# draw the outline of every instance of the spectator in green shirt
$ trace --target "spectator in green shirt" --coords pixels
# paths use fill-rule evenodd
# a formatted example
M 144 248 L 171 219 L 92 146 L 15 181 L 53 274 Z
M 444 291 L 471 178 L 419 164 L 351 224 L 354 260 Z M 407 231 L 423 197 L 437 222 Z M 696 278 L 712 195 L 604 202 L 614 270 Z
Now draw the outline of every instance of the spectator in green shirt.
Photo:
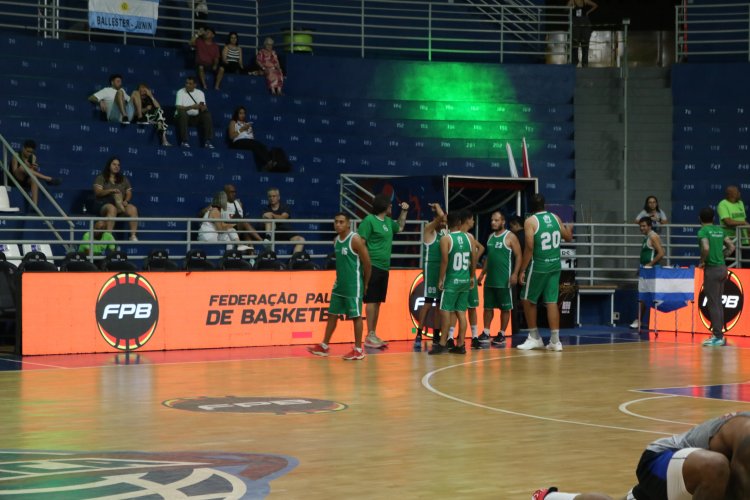
M 386 346 L 386 342 L 379 338 L 376 333 L 380 304 L 386 300 L 393 238 L 394 234 L 403 231 L 409 206 L 405 201 L 400 204 L 401 212 L 397 221 L 391 220 L 392 205 L 390 195 L 380 194 L 374 197 L 371 213 L 364 218 L 358 227 L 358 234 L 365 241 L 372 265 L 372 272 L 363 301 L 366 305 L 366 315 L 368 330 L 368 334 L 365 340 L 365 347 L 381 348 Z
M 93 237 L 94 241 L 99 242 L 92 245 L 86 242 L 92 241 L 90 232 L 86 232 L 83 237 L 83 243 L 80 244 L 79 248 L 79 252 L 83 252 L 90 255 L 93 248 L 93 256 L 100 256 L 104 255 L 108 252 L 116 249 L 115 240 L 112 234 L 106 230 L 106 223 L 102 220 L 98 220 L 94 226 Z
M 733 238 L 736 236 L 736 227 L 747 225 L 745 206 L 741 198 L 739 189 L 734 185 L 726 187 L 726 198 L 718 203 L 717 210 L 722 228 L 726 236 Z M 742 229 L 742 243 L 745 245 L 749 244 L 747 229 Z

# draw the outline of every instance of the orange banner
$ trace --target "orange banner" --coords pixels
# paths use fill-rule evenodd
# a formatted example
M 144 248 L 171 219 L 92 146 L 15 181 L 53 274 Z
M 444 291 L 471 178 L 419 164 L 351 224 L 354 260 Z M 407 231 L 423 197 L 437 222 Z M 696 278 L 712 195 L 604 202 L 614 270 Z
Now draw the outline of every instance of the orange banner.
M 335 271 L 249 272 L 220 272 L 66 273 L 24 273 L 22 289 L 22 354 L 26 355 L 191 349 L 320 343 L 324 333 L 331 289 L 335 276 Z M 387 340 L 405 340 L 413 337 L 413 318 L 409 311 L 421 305 L 421 274 L 419 270 L 392 270 L 386 303 L 381 306 L 377 335 Z M 340 321 L 333 342 L 349 342 L 353 339 L 351 321 Z

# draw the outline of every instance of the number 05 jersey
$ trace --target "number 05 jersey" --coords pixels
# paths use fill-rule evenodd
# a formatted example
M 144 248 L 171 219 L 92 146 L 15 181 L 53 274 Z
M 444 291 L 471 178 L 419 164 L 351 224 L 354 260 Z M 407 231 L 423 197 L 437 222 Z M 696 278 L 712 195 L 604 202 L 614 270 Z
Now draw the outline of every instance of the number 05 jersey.
M 468 235 L 462 232 L 458 231 L 449 233 L 451 244 L 444 284 L 444 290 L 448 291 L 457 292 L 468 291 L 470 288 L 470 265 L 472 252 L 471 243 Z
M 532 215 L 538 222 L 537 229 L 534 235 L 534 245 L 532 263 L 533 271 L 537 273 L 553 272 L 561 270 L 560 255 L 561 229 L 558 220 L 551 212 L 543 211 Z

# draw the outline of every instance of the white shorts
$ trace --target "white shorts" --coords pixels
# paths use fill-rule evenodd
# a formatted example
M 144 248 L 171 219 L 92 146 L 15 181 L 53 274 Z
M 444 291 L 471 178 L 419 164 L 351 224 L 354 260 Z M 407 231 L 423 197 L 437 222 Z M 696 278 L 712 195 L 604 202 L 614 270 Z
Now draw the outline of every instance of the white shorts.
M 692 500 L 692 494 L 687 491 L 682 472 L 683 465 L 686 458 L 693 452 L 701 448 L 683 448 L 674 453 L 668 465 L 667 472 L 667 488 L 668 500 Z

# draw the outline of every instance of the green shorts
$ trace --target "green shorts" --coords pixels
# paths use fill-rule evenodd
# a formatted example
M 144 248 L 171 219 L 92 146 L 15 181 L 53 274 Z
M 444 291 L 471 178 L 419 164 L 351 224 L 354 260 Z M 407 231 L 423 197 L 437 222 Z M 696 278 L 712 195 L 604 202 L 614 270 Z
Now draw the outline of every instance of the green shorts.
M 443 290 L 440 301 L 440 309 L 444 311 L 459 312 L 465 312 L 468 307 L 468 302 L 469 292 L 467 291 Z
M 350 319 L 357 318 L 362 316 L 362 297 L 347 297 L 333 294 L 330 301 L 328 313 L 331 315 L 345 316 Z
M 478 288 L 475 283 L 474 287 L 469 290 L 468 301 L 468 308 L 477 308 L 479 305 L 479 295 Z
M 541 297 L 543 303 L 557 303 L 559 290 L 560 270 L 546 273 L 533 272 L 526 277 L 526 281 L 521 292 L 521 299 L 536 304 Z
M 513 302 L 511 288 L 491 287 L 485 287 L 483 295 L 484 299 L 484 309 L 499 309 L 504 311 L 513 310 Z
M 435 269 L 429 266 L 423 273 L 423 281 L 424 291 L 423 295 L 425 298 L 438 299 L 440 296 L 440 290 L 438 289 L 439 273 L 439 268 Z

